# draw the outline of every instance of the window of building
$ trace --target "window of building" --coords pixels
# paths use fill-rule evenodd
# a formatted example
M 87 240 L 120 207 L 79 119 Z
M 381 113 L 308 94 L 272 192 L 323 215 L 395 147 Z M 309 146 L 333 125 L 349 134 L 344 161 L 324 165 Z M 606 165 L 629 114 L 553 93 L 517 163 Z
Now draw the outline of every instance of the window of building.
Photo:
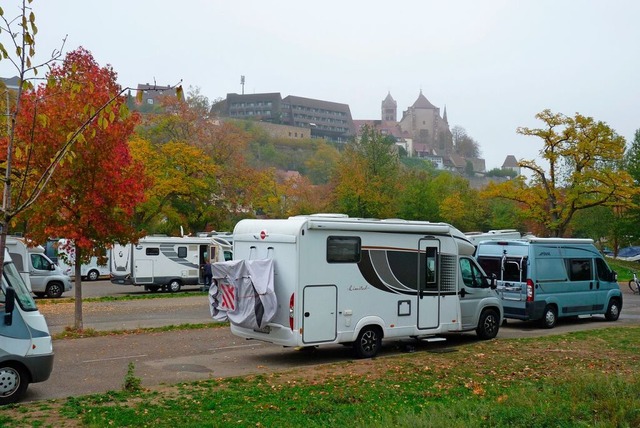
M 148 104 L 152 105 L 154 104 L 154 100 L 152 98 L 148 98 L 147 101 Z

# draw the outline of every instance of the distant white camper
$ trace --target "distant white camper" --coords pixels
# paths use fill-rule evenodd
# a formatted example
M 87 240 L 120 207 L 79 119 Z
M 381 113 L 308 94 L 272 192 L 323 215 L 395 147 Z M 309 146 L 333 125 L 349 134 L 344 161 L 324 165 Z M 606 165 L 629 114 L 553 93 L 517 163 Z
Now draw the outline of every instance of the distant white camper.
M 71 247 L 69 250 L 65 245 L 68 239 L 60 239 L 56 241 L 53 251 L 55 251 L 57 263 L 63 272 L 71 277 L 75 277 L 75 248 Z M 111 253 L 107 252 L 107 259 L 105 265 L 99 265 L 97 256 L 92 257 L 89 263 L 83 264 L 81 266 L 81 278 L 90 281 L 95 281 L 102 277 L 109 277 L 110 273 L 109 257 Z M 59 257 L 62 253 L 67 257 Z
M 216 319 L 229 318 L 232 333 L 241 337 L 260 340 L 284 346 L 313 346 L 325 344 L 351 344 L 358 358 L 368 358 L 377 355 L 383 338 L 409 338 L 435 340 L 437 334 L 475 330 L 481 339 L 495 338 L 503 318 L 502 305 L 495 289 L 473 257 L 475 249 L 462 232 L 447 224 L 418 221 L 361 219 L 338 214 L 317 214 L 274 220 L 241 220 L 234 229 L 234 261 L 213 264 L 213 283 L 209 293 L 212 316 Z
M 39 297 L 47 296 L 53 298 L 59 298 L 63 293 L 72 289 L 72 284 L 69 276 L 64 274 L 60 268 L 50 259 L 45 255 L 45 249 L 41 246 L 29 246 L 24 238 L 13 236 L 7 236 L 6 247 L 11 255 L 13 262 L 27 285 L 34 294 Z
M 502 229 L 498 230 L 490 230 L 487 232 L 468 232 L 464 234 L 473 244 L 477 246 L 480 242 L 489 240 L 490 241 L 500 240 L 515 239 L 521 239 L 521 234 L 515 229 Z
M 218 262 L 225 261 L 225 255 L 228 259 L 231 254 L 231 245 L 221 242 L 220 238 L 204 237 L 190 237 L 148 236 L 140 239 L 138 243 L 125 245 L 115 244 L 111 250 L 110 259 L 110 273 L 111 283 L 125 285 L 144 286 L 146 290 L 154 292 L 159 290 L 177 292 L 184 286 L 203 286 L 205 282 L 202 268 L 206 262 Z

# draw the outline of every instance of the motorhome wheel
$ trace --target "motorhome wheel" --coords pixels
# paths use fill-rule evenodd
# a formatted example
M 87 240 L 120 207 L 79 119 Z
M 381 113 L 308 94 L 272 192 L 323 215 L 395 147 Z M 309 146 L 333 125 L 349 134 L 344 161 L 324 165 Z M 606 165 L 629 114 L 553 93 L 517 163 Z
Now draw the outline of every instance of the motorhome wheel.
M 541 318 L 541 323 L 544 328 L 549 328 L 549 329 L 553 328 L 556 324 L 557 320 L 557 311 L 555 306 L 549 305 L 545 307 L 542 319 Z
M 46 289 L 46 293 L 48 297 L 53 298 L 60 298 L 64 290 L 62 284 L 58 282 L 52 282 L 47 285 Z
M 99 276 L 99 272 L 96 270 L 90 270 L 87 275 L 87 279 L 90 281 L 94 281 L 98 280 Z
M 491 309 L 487 309 L 481 313 L 476 332 L 479 337 L 484 340 L 495 338 L 498 333 L 499 327 L 499 314 L 495 310 Z
M 28 384 L 28 379 L 25 371 L 21 366 L 10 363 L 0 364 L 0 405 L 14 403 L 20 400 L 26 391 Z
M 173 280 L 169 283 L 168 287 L 168 291 L 174 293 L 180 291 L 181 287 L 181 283 L 177 280 Z
M 372 326 L 367 326 L 362 329 L 357 339 L 353 344 L 355 353 L 358 358 L 371 358 L 377 355 L 381 346 L 381 333 L 378 327 Z
M 619 318 L 620 314 L 620 305 L 618 299 L 614 298 L 613 297 L 610 301 L 608 308 L 605 314 L 605 316 L 606 320 L 611 321 L 615 321 Z

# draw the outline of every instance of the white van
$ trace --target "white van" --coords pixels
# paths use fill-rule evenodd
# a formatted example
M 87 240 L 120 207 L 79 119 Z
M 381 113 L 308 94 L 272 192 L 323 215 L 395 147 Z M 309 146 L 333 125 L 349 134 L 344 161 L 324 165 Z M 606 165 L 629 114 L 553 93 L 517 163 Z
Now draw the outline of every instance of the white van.
M 241 220 L 234 229 L 233 261 L 212 264 L 214 282 L 209 292 L 212 315 L 217 320 L 230 319 L 232 333 L 241 337 L 260 340 L 284 346 L 312 346 L 324 344 L 351 344 L 357 356 L 363 358 L 373 357 L 379 352 L 382 338 L 404 338 L 429 339 L 441 333 L 475 331 L 481 339 L 495 338 L 503 318 L 501 301 L 473 257 L 475 248 L 460 231 L 447 224 L 416 221 L 351 218 L 338 214 L 317 214 L 276 220 Z
M 16 268 L 12 262 L 9 253 L 5 251 L 5 255 L 0 294 L 0 405 L 18 402 L 24 395 L 29 383 L 41 382 L 47 380 L 52 372 L 54 355 L 51 337 L 44 317 L 38 310 L 35 302 Z
M 603 314 L 607 320 L 613 321 L 617 320 L 622 309 L 623 298 L 616 279 L 616 273 L 610 269 L 603 257 L 590 239 L 530 238 L 519 240 L 487 241 L 480 242 L 477 248 L 476 258 L 487 274 L 495 274 L 498 279 L 497 285 L 504 309 L 506 318 L 524 320 L 539 321 L 544 328 L 551 328 L 555 326 L 558 318 L 584 315 Z
M 68 239 L 59 239 L 50 247 L 55 253 L 56 258 L 49 257 L 56 262 L 64 274 L 73 278 L 75 275 L 75 247 L 67 247 Z M 99 265 L 97 256 L 92 257 L 89 262 L 81 265 L 81 278 L 90 281 L 95 281 L 103 277 L 109 277 L 110 273 L 110 266 L 109 259 L 110 253 L 108 250 L 105 264 Z
M 203 268 L 206 262 L 224 261 L 227 257 L 231 257 L 231 245 L 219 237 L 195 237 L 147 236 L 139 240 L 137 244 L 130 243 L 125 245 L 115 244 L 110 251 L 110 279 L 113 284 L 125 285 L 144 286 L 147 291 L 155 292 L 162 289 L 172 292 L 177 292 L 184 286 L 203 286 L 205 281 Z
M 50 259 L 45 254 L 45 249 L 41 246 L 28 246 L 24 238 L 12 236 L 7 236 L 6 243 L 6 247 L 9 252 L 16 267 L 22 276 L 25 283 L 30 284 L 31 290 L 36 296 L 41 297 L 45 296 L 53 298 L 57 298 L 61 297 L 63 293 L 72 289 L 72 283 L 70 277 L 64 274 L 60 268 Z

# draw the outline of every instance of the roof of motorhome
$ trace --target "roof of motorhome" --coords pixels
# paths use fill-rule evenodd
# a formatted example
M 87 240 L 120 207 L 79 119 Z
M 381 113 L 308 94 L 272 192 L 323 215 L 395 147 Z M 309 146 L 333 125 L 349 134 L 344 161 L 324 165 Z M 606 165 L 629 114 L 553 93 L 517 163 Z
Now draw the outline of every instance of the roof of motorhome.
M 498 245 L 506 243 L 512 243 L 517 244 L 526 245 L 530 243 L 534 244 L 538 243 L 543 244 L 592 244 L 595 242 L 591 239 L 579 238 L 544 238 L 532 236 L 525 236 L 519 239 L 506 239 L 502 240 L 482 241 L 481 244 Z
M 430 222 L 398 219 L 378 219 L 349 217 L 343 214 L 314 214 L 310 215 L 293 216 L 286 219 L 260 220 L 243 220 L 236 225 L 234 235 L 249 233 L 255 233 L 257 229 L 264 228 L 270 233 L 297 233 L 305 224 L 308 229 L 340 230 L 349 231 L 370 231 L 440 234 L 452 235 L 467 241 L 466 236 L 456 228 L 446 223 L 434 223 Z

